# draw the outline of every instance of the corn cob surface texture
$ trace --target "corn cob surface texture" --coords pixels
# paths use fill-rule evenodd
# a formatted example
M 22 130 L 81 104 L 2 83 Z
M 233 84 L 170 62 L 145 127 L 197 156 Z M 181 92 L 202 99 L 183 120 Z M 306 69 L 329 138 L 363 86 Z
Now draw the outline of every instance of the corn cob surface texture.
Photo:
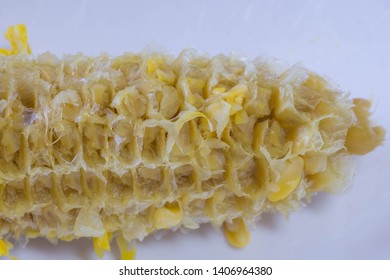
M 69 241 L 77 238 L 92 237 L 99 254 L 108 249 L 111 238 L 118 236 L 121 244 L 145 237 L 160 230 L 197 229 L 201 223 L 210 223 L 217 228 L 223 227 L 227 239 L 233 246 L 242 247 L 249 242 L 248 227 L 264 212 L 279 212 L 286 214 L 296 209 L 314 193 L 339 191 L 349 185 L 352 177 L 351 154 L 365 154 L 381 144 L 385 135 L 384 129 L 370 122 L 370 102 L 363 99 L 351 99 L 324 79 L 306 69 L 296 66 L 281 70 L 275 63 L 258 60 L 250 61 L 223 55 L 210 58 L 187 51 L 176 57 L 156 53 L 90 57 L 81 54 L 65 56 L 61 59 L 49 53 L 35 56 L 23 55 L 0 56 L 0 246 L 6 247 L 9 239 L 44 237 Z

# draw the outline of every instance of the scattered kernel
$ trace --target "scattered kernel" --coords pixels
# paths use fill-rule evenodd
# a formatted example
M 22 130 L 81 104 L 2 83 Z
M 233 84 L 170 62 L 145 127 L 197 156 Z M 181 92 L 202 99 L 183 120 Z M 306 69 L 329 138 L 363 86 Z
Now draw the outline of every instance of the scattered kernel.
M 250 235 L 242 219 L 236 219 L 231 223 L 224 222 L 225 235 L 228 241 L 233 247 L 240 248 L 244 247 L 249 243 L 250 239 Z

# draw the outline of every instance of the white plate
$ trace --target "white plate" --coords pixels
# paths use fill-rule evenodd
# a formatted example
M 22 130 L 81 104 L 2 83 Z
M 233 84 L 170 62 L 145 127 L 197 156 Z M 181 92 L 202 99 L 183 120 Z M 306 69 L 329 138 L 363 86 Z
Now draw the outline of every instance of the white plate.
M 31 47 L 35 53 L 50 51 L 56 54 L 83 52 L 94 56 L 103 51 L 116 55 L 129 51 L 141 51 L 145 47 L 156 46 L 170 53 L 177 53 L 184 48 L 192 47 L 211 54 L 237 52 L 252 58 L 258 56 L 279 58 L 291 64 L 298 62 L 310 69 L 331 78 L 354 97 L 374 98 L 374 119 L 389 130 L 390 115 L 389 111 L 390 35 L 390 5 L 387 1 L 183 1 L 0 1 L 0 29 L 5 31 L 7 26 L 17 23 L 25 23 L 28 28 Z M 159 240 L 150 238 L 138 244 L 137 259 L 352 259 L 390 259 L 390 202 L 389 147 L 386 143 L 372 153 L 356 159 L 358 164 L 354 184 L 346 193 L 335 196 L 327 194 L 318 195 L 311 205 L 292 215 L 288 221 L 278 215 L 265 215 L 252 231 L 252 240 L 248 247 L 238 251 L 228 246 L 221 232 L 215 232 L 209 225 L 187 235 L 179 233 L 169 234 Z M 69 243 L 60 242 L 56 247 L 43 239 L 29 242 L 26 248 L 16 247 L 11 253 L 21 259 L 88 259 L 95 258 L 90 240 L 82 240 Z M 117 258 L 115 250 L 113 255 L 109 254 L 105 258 Z M 5 40 L 1 40 L 0 45 L 6 45 Z

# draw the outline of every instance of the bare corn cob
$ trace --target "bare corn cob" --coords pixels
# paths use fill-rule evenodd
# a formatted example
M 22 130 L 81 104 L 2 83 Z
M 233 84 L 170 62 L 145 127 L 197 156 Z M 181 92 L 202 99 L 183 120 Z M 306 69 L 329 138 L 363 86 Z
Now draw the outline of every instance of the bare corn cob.
M 126 54 L 113 58 L 106 55 L 88 57 L 81 54 L 59 58 L 49 53 L 36 56 L 18 55 L 0 57 L 0 239 L 0 253 L 10 246 L 8 238 L 25 236 L 30 239 L 41 236 L 51 239 L 70 240 L 83 237 L 93 237 L 98 255 L 109 249 L 110 239 L 117 235 L 122 248 L 126 243 L 163 229 L 197 229 L 201 223 L 211 223 L 217 228 L 223 226 L 228 240 L 233 246 L 242 247 L 249 242 L 249 234 L 246 227 L 264 212 L 278 211 L 285 214 L 299 207 L 301 201 L 316 192 L 341 190 L 351 179 L 350 154 L 366 154 L 384 141 L 384 128 L 370 124 L 369 101 L 361 99 L 352 100 L 314 73 L 300 67 L 278 70 L 273 64 L 258 61 L 246 62 L 240 59 L 222 55 L 211 58 L 186 51 L 175 58 L 161 54 Z M 10 54 L 30 51 L 26 43 Z

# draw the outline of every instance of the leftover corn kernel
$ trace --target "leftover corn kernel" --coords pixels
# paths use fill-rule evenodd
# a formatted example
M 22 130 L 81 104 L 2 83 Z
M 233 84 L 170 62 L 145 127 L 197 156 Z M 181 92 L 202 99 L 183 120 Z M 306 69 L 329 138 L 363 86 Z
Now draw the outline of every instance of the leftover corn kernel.
M 250 239 L 250 233 L 249 233 L 243 220 L 241 219 L 235 219 L 230 223 L 226 222 L 224 223 L 224 227 L 225 235 L 229 243 L 234 247 L 238 248 L 242 248 L 246 246 L 249 243 Z
M 278 191 L 269 193 L 268 198 L 270 201 L 275 202 L 285 199 L 292 192 L 296 189 L 300 182 L 302 177 L 304 165 L 303 159 L 299 156 L 286 160 L 283 165 L 282 169 L 280 171 L 280 178 L 278 182 L 276 182 L 277 188 L 278 186 Z
M 183 215 L 182 211 L 179 205 L 177 203 L 175 204 L 167 204 L 164 206 L 160 208 L 155 209 L 155 211 L 153 215 L 154 223 L 154 227 L 157 229 L 169 229 L 173 227 L 178 225 L 182 221 Z
M 110 243 L 110 238 L 108 233 L 106 232 L 100 237 L 93 237 L 93 245 L 96 255 L 100 258 L 102 258 L 104 254 L 105 251 L 109 251 L 111 250 Z

